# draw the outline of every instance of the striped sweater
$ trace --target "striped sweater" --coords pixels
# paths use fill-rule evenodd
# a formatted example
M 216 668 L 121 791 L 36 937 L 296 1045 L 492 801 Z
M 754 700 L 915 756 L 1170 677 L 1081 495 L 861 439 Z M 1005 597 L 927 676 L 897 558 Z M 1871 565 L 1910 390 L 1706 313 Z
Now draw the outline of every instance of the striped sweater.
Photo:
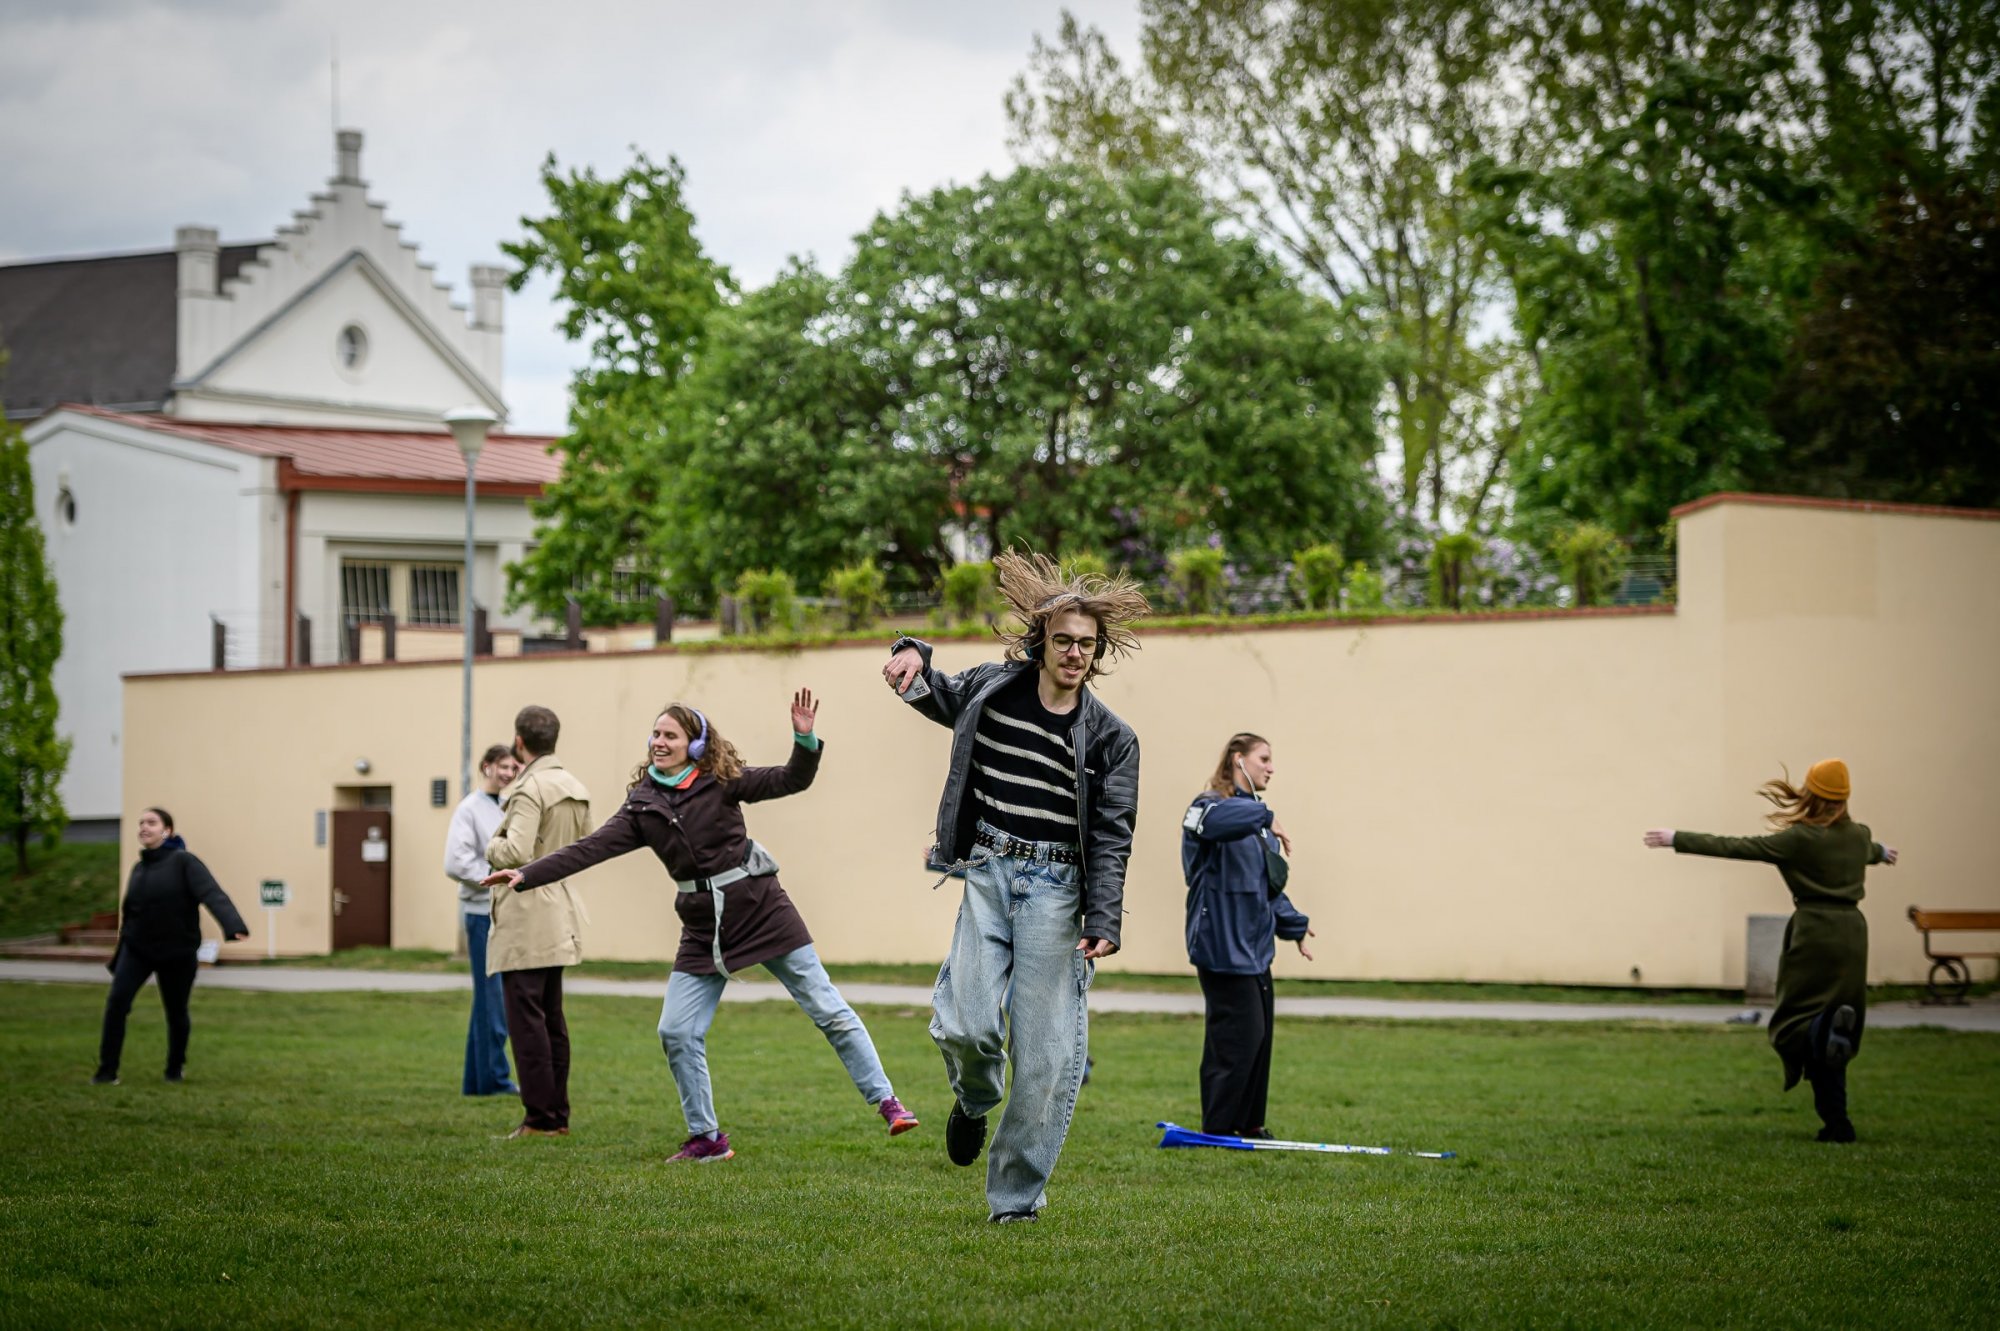
M 1026 840 L 1080 845 L 1077 821 L 1076 766 L 1069 733 L 1077 714 L 1054 714 L 1042 705 L 1036 685 L 1036 672 L 1029 671 L 996 693 L 984 708 L 976 729 L 971 789 L 978 816 L 1002 832 Z

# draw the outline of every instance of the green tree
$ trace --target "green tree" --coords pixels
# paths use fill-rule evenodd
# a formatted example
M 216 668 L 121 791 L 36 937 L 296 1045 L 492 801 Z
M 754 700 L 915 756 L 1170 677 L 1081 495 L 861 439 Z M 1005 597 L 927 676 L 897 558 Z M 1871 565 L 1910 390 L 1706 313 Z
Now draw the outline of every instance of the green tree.
M 1184 612 L 1195 615 L 1217 614 L 1224 608 L 1222 597 L 1226 562 L 1223 550 L 1217 546 L 1201 545 L 1173 551 L 1168 558 L 1169 580 Z
M 63 617 L 37 517 L 28 445 L 19 428 L 0 414 L 0 831 L 14 846 L 16 877 L 27 875 L 30 841 L 55 842 L 68 822 L 59 789 L 72 744 L 57 733 L 58 705 L 52 674 L 62 650 Z
M 1881 1 L 1815 9 L 1805 27 L 1812 77 L 1788 82 L 1796 117 L 1823 128 L 1813 151 L 1833 197 L 1821 242 L 1828 255 L 1798 322 L 1770 410 L 1785 449 L 1759 486 L 1844 497 L 1990 506 L 2000 503 L 2000 391 L 2000 80 L 2000 9 L 1990 4 Z
M 1329 610 L 1338 605 L 1344 563 L 1340 549 L 1333 544 L 1322 542 L 1297 551 L 1293 556 L 1291 578 L 1294 593 L 1308 610 Z
M 698 362 L 663 408 L 661 466 L 672 478 L 655 496 L 644 524 L 646 557 L 677 596 L 699 604 L 752 566 L 783 569 L 802 586 L 822 586 L 835 571 L 859 562 L 880 564 L 900 591 L 928 588 L 946 560 L 941 532 L 951 516 L 949 461 L 907 446 L 897 435 L 901 390 L 882 357 L 869 355 L 835 281 L 801 264 L 712 317 Z
M 1815 204 L 1814 188 L 1795 160 L 1766 130 L 1755 94 L 1767 65 L 1722 41 L 1700 61 L 1614 47 L 1593 79 L 1566 66 L 1541 87 L 1543 97 L 1582 139 L 1574 157 L 1538 171 L 1496 167 L 1480 174 L 1494 205 L 1490 230 L 1514 280 L 1517 322 L 1535 357 L 1543 389 L 1527 411 L 1516 487 L 1523 507 L 1568 519 L 1596 519 L 1622 532 L 1655 530 L 1673 505 L 1705 492 L 1743 486 L 1779 445 L 1766 408 L 1785 356 L 1789 324 L 1811 278 L 1812 244 L 1800 217 Z M 1597 84 L 1651 74 L 1638 94 L 1618 102 Z M 1657 56 L 1649 69 L 1628 68 L 1643 56 Z
M 839 602 L 843 628 L 853 632 L 870 628 L 885 612 L 887 607 L 886 578 L 876 564 L 863 562 L 833 571 L 826 581 L 826 594 Z
M 1355 561 L 1342 578 L 1342 607 L 1350 613 L 1368 613 L 1381 611 L 1386 605 L 1386 589 L 1384 580 L 1380 573 L 1364 562 Z
M 1182 171 L 1200 180 L 1238 219 L 1356 317 L 1385 353 L 1387 425 L 1400 454 L 1403 504 L 1438 521 L 1449 504 L 1475 522 L 1493 496 L 1515 434 L 1516 416 L 1504 394 L 1517 349 L 1480 331 L 1500 292 L 1492 254 L 1480 235 L 1465 183 L 1466 168 L 1509 130 L 1509 70 L 1496 60 L 1505 36 L 1497 4 L 1442 0 L 1142 0 L 1141 62 L 1124 68 L 1100 34 L 1065 14 L 1054 40 L 1037 39 L 1029 69 L 1007 98 L 1016 149 L 1029 162 L 1072 161 L 1116 171 L 1151 165 Z
M 990 561 L 972 561 L 953 564 L 942 571 L 938 586 L 938 594 L 949 622 L 953 624 L 971 623 L 998 609 L 1000 603 L 994 566 Z
M 568 597 L 577 597 L 589 622 L 614 622 L 621 617 L 612 574 L 622 568 L 660 579 L 653 526 L 672 481 L 667 407 L 675 389 L 692 369 L 712 318 L 731 300 L 735 287 L 726 270 L 702 251 L 684 195 L 684 172 L 676 160 L 659 165 L 637 152 L 634 163 L 617 177 L 601 178 L 587 168 L 563 172 L 549 156 L 540 173 L 550 204 L 546 217 L 521 219 L 527 235 L 501 247 L 519 266 L 510 282 L 516 292 L 537 274 L 551 277 L 565 309 L 561 330 L 573 341 L 589 341 L 589 362 L 573 379 L 569 427 L 559 446 L 565 456 L 562 476 L 535 505 L 539 545 L 511 570 L 510 604 L 529 604 L 544 615 L 559 616 Z
M 752 569 L 741 573 L 734 585 L 734 592 L 741 610 L 744 631 L 750 635 L 791 632 L 797 628 L 798 608 L 796 583 L 787 572 Z
M 1379 527 L 1379 491 L 1368 471 L 1380 378 L 1370 354 L 1335 307 L 1304 292 L 1252 239 L 1223 235 L 1223 220 L 1187 182 L 1169 173 L 1025 168 L 909 201 L 865 231 L 843 286 L 859 354 L 896 384 L 896 441 L 949 479 L 954 500 L 984 526 L 990 548 L 1114 548 L 1130 540 L 1156 552 L 1181 544 L 1189 531 L 1213 531 L 1248 558 L 1279 558 L 1308 533 L 1333 535 L 1348 546 L 1369 547 Z
M 1580 523 L 1569 528 L 1556 540 L 1555 551 L 1573 595 L 1572 605 L 1580 607 L 1606 604 L 1619 589 L 1627 562 L 1626 549 L 1615 533 L 1596 523 Z
M 1831 5 L 1809 0 L 1578 0 L 1508 0 L 1504 13 L 1529 111 L 1516 142 L 1474 172 L 1537 376 L 1516 477 L 1525 520 L 1544 543 L 1569 522 L 1598 521 L 1649 546 L 1671 506 L 1718 488 L 1891 497 L 1992 494 L 1989 441 L 1996 430 L 1991 232 L 1995 124 L 2000 124 L 2000 10 L 1968 0 L 1887 0 Z
M 1428 563 L 1429 594 L 1431 603 L 1445 609 L 1456 611 L 1468 608 L 1467 602 L 1476 598 L 1482 572 L 1477 564 L 1482 544 L 1475 534 L 1460 532 L 1439 536 L 1433 544 Z

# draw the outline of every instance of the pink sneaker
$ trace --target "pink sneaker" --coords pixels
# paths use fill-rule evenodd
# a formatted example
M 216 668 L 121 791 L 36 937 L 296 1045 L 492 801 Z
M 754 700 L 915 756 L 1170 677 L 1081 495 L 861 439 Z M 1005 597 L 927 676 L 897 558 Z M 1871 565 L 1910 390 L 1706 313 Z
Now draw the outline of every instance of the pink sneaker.
M 918 1127 L 920 1123 L 916 1115 L 905 1107 L 895 1096 L 891 1095 L 877 1104 L 877 1111 L 887 1123 L 889 1135 L 893 1137 Z
M 669 1162 L 692 1162 L 703 1163 L 727 1160 L 733 1157 L 735 1151 L 730 1147 L 727 1134 L 718 1132 L 714 1138 L 698 1135 L 691 1136 L 683 1145 L 679 1152 L 670 1158 Z

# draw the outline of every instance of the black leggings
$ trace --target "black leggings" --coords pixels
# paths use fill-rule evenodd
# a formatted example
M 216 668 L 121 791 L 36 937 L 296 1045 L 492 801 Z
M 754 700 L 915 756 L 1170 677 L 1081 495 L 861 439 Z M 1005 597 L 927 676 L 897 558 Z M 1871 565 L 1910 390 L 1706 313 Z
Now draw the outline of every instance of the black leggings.
M 168 1026 L 168 1052 L 166 1070 L 169 1075 L 180 1073 L 185 1061 L 190 1034 L 189 999 L 199 965 L 194 951 L 156 958 L 129 946 L 120 946 L 104 1016 L 98 1072 L 114 1076 L 119 1068 L 128 1017 L 134 1000 L 149 977 L 156 975 Z

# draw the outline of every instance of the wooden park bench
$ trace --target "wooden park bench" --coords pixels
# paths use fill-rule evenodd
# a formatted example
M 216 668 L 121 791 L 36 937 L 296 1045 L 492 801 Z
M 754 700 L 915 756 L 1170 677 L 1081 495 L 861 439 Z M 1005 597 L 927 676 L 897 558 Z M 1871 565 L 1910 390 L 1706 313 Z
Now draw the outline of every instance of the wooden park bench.
M 1960 949 L 1939 953 L 1932 942 L 1932 934 L 1940 932 L 2000 932 L 2000 911 L 1954 910 L 1928 910 L 1912 905 L 1908 911 L 1909 918 L 1924 935 L 1925 954 L 1933 962 L 1926 981 L 1930 996 L 1926 1001 L 1934 1003 L 1962 1003 L 1970 986 L 1971 975 L 1967 960 L 1974 958 L 1989 959 L 2000 958 L 2000 950 L 1969 951 Z

